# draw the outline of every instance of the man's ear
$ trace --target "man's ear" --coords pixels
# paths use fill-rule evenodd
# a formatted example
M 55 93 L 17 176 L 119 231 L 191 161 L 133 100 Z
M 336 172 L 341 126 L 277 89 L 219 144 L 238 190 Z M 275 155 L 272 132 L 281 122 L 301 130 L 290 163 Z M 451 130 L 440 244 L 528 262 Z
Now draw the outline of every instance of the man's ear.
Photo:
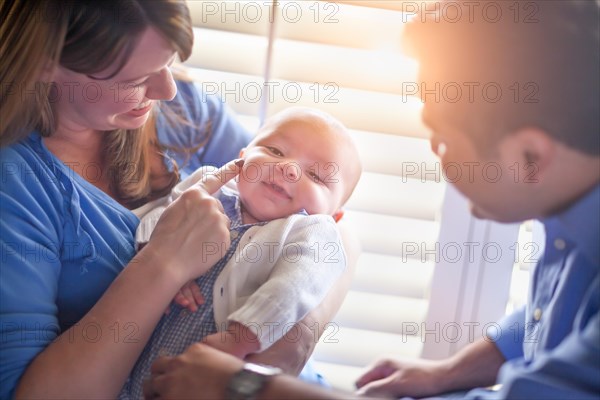
M 527 183 L 537 183 L 542 181 L 546 176 L 556 158 L 556 147 L 555 140 L 548 133 L 541 129 L 532 127 L 519 130 L 513 135 L 519 146 L 519 165 L 516 166 L 520 171 L 518 175 L 520 182 Z

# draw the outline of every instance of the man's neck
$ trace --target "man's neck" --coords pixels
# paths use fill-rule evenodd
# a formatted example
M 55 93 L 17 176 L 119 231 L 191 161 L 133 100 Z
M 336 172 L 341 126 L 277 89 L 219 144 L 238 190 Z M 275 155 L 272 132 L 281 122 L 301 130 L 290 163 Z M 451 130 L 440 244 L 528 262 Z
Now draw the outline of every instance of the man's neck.
M 569 150 L 552 173 L 555 180 L 552 186 L 548 186 L 551 193 L 547 193 L 546 198 L 555 200 L 547 209 L 546 216 L 553 215 L 564 211 L 569 208 L 591 191 L 600 183 L 600 157 L 583 155 L 576 150 Z

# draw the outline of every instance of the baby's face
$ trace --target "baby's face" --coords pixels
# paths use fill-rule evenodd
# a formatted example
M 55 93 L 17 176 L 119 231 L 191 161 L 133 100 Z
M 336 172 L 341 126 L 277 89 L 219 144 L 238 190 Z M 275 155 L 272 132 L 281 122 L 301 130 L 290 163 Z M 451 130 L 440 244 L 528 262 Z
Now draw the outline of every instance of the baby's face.
M 337 133 L 314 124 L 296 120 L 292 120 L 269 126 L 261 132 L 259 137 L 242 152 L 245 162 L 242 172 L 239 177 L 238 186 L 242 203 L 246 211 L 258 221 L 266 221 L 289 216 L 303 209 L 309 214 L 324 214 L 333 215 L 341 206 L 348 190 L 346 184 L 348 172 L 343 163 L 348 163 L 353 161 L 345 159 L 347 145 L 338 143 L 340 137 Z

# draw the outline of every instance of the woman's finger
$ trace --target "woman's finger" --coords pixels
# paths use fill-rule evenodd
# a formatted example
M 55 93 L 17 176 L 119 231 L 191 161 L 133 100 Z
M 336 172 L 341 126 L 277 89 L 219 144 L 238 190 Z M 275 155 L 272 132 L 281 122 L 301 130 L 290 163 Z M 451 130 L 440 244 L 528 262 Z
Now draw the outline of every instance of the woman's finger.
M 201 186 L 210 194 L 216 193 L 219 189 L 229 181 L 239 175 L 242 169 L 244 163 L 244 159 L 237 159 L 226 164 L 220 168 L 205 175 L 199 184 Z

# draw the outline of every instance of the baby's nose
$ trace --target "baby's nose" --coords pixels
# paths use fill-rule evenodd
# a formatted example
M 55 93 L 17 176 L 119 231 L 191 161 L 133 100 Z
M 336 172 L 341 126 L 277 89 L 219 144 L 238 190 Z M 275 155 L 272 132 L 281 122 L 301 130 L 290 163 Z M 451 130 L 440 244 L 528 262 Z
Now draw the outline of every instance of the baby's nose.
M 293 182 L 297 181 L 299 179 L 300 173 L 299 165 L 297 163 L 291 162 L 287 162 L 289 163 L 280 163 L 279 166 L 281 168 L 283 175 L 285 179 Z

